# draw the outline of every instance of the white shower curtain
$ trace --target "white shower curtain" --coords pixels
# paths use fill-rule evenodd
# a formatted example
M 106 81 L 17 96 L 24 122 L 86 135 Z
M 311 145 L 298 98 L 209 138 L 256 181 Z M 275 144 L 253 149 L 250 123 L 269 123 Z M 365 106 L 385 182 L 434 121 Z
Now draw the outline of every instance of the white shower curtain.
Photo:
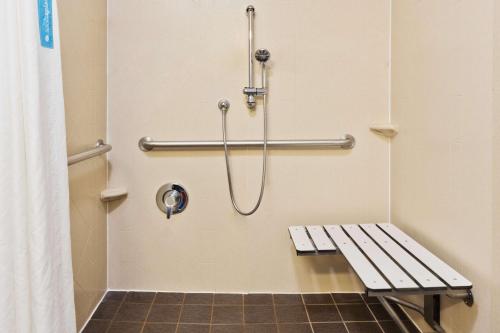
M 40 332 L 47 333 L 71 333 L 76 331 L 75 324 L 70 235 L 66 143 L 56 0 L 0 0 L 0 7 L 0 148 L 0 332 L 11 333 Z

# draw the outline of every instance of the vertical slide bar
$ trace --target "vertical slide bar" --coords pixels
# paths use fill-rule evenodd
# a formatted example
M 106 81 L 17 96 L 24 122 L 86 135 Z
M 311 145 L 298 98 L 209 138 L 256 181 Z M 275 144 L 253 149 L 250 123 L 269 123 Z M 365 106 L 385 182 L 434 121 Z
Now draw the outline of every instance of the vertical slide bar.
M 254 19 L 255 11 L 252 6 L 248 6 L 247 8 L 248 22 L 248 59 L 249 65 L 248 69 L 249 86 L 250 88 L 254 87 L 253 72 L 253 41 Z
M 246 9 L 247 14 L 248 18 L 248 77 L 249 81 L 248 85 L 249 89 L 254 87 L 253 68 L 253 53 L 254 45 L 253 41 L 254 27 L 254 20 L 255 10 L 253 6 L 249 5 Z M 251 95 L 247 95 L 247 106 L 251 109 L 255 107 L 255 96 Z

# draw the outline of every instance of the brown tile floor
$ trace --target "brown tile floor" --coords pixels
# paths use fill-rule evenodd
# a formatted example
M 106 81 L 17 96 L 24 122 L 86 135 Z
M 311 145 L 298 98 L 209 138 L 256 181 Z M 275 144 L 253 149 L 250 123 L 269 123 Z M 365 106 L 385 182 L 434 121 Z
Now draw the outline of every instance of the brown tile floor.
M 245 294 L 198 294 L 139 292 L 108 292 L 82 333 L 395 333 L 400 331 L 382 306 L 376 299 L 365 297 L 359 294 Z M 407 319 L 400 309 L 400 315 L 412 332 L 419 332 Z

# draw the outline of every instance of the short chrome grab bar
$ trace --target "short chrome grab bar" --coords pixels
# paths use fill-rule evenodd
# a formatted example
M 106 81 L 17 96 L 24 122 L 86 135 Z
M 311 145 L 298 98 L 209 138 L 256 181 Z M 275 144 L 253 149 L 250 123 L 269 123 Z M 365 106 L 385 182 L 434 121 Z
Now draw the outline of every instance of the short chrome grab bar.
M 355 138 L 348 134 L 344 138 L 338 139 L 303 140 L 268 140 L 267 145 L 268 149 L 352 149 L 355 145 Z M 140 149 L 145 152 L 154 150 L 171 151 L 194 150 L 213 150 L 224 149 L 223 141 L 155 141 L 149 137 L 144 137 L 140 139 L 138 144 Z M 260 149 L 263 145 L 263 141 L 259 140 L 233 140 L 227 142 L 228 146 L 233 149 Z
M 103 140 L 99 139 L 96 143 L 95 148 L 76 154 L 72 155 L 68 157 L 68 166 L 72 165 L 74 164 L 91 158 L 105 153 L 110 151 L 112 148 L 112 146 L 108 144 L 105 144 Z

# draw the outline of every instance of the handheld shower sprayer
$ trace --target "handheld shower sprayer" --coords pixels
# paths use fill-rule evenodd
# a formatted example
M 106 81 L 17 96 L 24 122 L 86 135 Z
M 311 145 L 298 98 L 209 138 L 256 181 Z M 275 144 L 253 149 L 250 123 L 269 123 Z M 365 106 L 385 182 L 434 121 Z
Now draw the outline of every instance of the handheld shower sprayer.
M 263 81 L 261 88 L 251 86 L 243 88 L 243 93 L 247 96 L 248 100 L 246 101 L 248 106 L 250 99 L 255 105 L 257 96 L 264 96 L 267 94 L 267 90 Z M 265 63 L 269 60 L 270 56 L 270 52 L 266 49 L 258 49 L 255 53 L 255 58 L 261 65 L 261 69 L 262 77 L 266 76 L 265 75 Z
M 253 208 L 247 211 L 242 211 L 238 206 L 235 199 L 230 168 L 227 139 L 226 116 L 230 106 L 229 100 L 222 99 L 218 103 L 218 107 L 222 114 L 222 132 L 229 191 L 232 204 L 235 210 L 240 214 L 246 216 L 253 214 L 259 207 L 263 198 L 267 167 L 267 103 L 267 96 L 268 92 L 267 87 L 266 63 L 270 57 L 270 52 L 266 49 L 258 49 L 255 53 L 255 58 L 261 65 L 261 88 L 254 87 L 253 82 L 253 22 L 255 11 L 254 6 L 247 6 L 246 11 L 248 17 L 249 37 L 248 41 L 249 49 L 249 57 L 248 61 L 249 65 L 249 86 L 244 88 L 243 92 L 247 97 L 247 108 L 254 109 L 256 105 L 256 97 L 262 96 L 263 100 L 263 122 L 264 132 L 262 162 L 262 171 L 260 193 L 257 201 Z
M 261 63 L 262 64 L 266 63 L 269 60 L 270 56 L 270 52 L 266 49 L 258 49 L 255 53 L 255 59 Z

